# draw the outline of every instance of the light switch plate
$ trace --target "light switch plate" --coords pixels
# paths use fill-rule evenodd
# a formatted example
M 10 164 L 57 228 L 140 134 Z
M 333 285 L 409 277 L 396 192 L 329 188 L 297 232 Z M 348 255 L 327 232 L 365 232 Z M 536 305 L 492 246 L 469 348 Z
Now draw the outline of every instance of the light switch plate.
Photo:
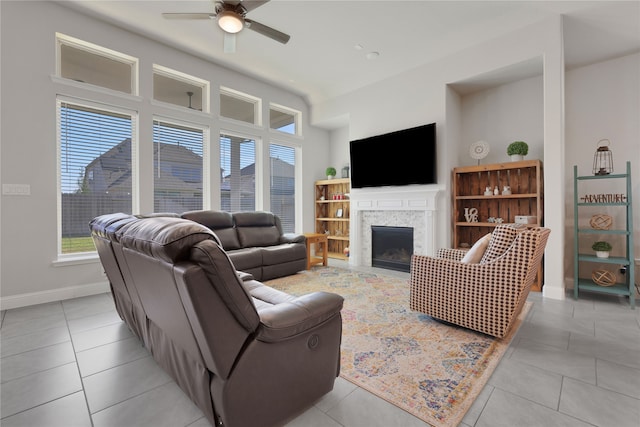
M 5 195 L 23 196 L 27 196 L 31 195 L 30 186 L 29 184 L 2 184 L 2 194 Z

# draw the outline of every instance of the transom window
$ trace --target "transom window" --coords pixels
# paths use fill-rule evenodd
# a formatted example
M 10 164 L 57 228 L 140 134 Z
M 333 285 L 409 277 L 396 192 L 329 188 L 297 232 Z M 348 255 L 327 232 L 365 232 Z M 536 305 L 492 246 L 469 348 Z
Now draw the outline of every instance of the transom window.
M 261 99 L 227 88 L 222 87 L 220 91 L 220 115 L 223 117 L 248 123 L 256 125 L 261 125 L 261 114 L 260 116 L 261 103 Z
M 209 82 L 159 65 L 153 65 L 153 96 L 155 100 L 172 104 L 200 111 L 209 112 Z
M 86 83 L 129 94 L 138 95 L 138 59 L 109 49 L 61 34 L 56 34 L 58 66 L 57 75 L 61 77 L 79 82 Z
M 300 126 L 299 124 L 301 113 L 298 111 L 293 110 L 286 107 L 275 104 L 270 104 L 270 111 L 269 109 L 270 117 L 270 129 L 271 129 L 294 135 L 300 135 Z

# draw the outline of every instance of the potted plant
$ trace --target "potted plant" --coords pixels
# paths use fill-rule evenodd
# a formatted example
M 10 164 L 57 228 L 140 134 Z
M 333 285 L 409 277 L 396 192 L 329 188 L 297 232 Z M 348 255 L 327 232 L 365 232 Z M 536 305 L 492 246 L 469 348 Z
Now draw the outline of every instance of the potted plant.
M 592 249 L 596 252 L 596 256 L 599 258 L 608 258 L 609 256 L 609 252 L 611 251 L 612 247 L 608 242 L 604 241 L 598 241 L 594 243 L 593 242 Z
M 335 168 L 333 167 L 327 167 L 326 170 L 327 179 L 333 179 L 335 176 L 337 172 Z
M 523 157 L 528 154 L 528 144 L 523 141 L 513 141 L 507 148 L 507 153 L 511 158 L 512 161 L 519 161 L 523 160 Z

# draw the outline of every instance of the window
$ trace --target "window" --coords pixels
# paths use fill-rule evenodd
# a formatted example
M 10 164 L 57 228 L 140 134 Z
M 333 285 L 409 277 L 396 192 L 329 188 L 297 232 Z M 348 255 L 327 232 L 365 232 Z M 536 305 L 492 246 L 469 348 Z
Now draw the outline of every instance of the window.
M 180 213 L 191 210 L 199 210 L 203 209 L 204 144 L 205 140 L 205 130 L 156 120 L 153 124 L 154 168 L 154 212 Z
M 284 232 L 295 232 L 295 149 L 280 145 L 270 144 L 270 210 L 280 218 Z
M 244 137 L 220 134 L 221 185 L 221 210 L 230 212 L 255 210 L 256 204 L 256 145 L 255 140 Z
M 220 95 L 220 115 L 223 117 L 257 125 L 261 125 L 261 119 L 260 112 L 261 104 L 260 99 L 228 88 L 221 88 Z
M 157 65 L 153 65 L 153 98 L 158 101 L 164 102 L 200 111 L 209 112 L 209 82 L 186 74 Z
M 58 76 L 68 79 L 130 94 L 137 95 L 138 91 L 137 77 L 138 71 L 138 60 L 133 57 L 57 33 Z
M 293 135 L 299 135 L 299 122 L 301 113 L 297 111 L 281 106 L 274 104 L 270 104 L 270 129 L 276 130 Z
M 88 225 L 93 218 L 99 215 L 118 212 L 132 213 L 134 171 L 132 167 L 132 158 L 135 152 L 135 143 L 132 139 L 135 123 L 133 113 L 111 109 L 86 103 L 67 102 L 61 99 L 57 100 L 58 123 L 58 136 L 60 205 L 60 215 L 59 254 L 68 254 L 95 251 Z

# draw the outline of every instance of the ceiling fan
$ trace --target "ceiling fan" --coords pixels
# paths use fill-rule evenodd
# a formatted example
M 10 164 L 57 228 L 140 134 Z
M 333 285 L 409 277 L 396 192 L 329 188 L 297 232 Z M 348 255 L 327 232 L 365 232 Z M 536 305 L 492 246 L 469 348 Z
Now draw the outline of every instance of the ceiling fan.
M 236 34 L 245 28 L 247 28 L 281 43 L 285 44 L 289 41 L 290 36 L 275 29 L 250 19 L 246 18 L 247 13 L 254 9 L 267 3 L 269 0 L 244 1 L 240 0 L 229 0 L 225 1 L 215 1 L 214 13 L 162 13 L 163 17 L 167 19 L 216 19 L 220 27 L 224 32 L 224 53 L 235 53 L 236 38 Z

